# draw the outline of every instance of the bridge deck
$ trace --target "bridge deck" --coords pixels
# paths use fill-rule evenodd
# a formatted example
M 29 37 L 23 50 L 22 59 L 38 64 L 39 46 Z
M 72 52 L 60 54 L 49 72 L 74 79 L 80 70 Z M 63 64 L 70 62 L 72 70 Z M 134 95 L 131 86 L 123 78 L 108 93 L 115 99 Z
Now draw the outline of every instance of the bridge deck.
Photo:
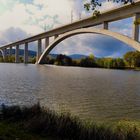
M 77 29 L 89 27 L 95 26 L 103 23 L 104 22 L 110 22 L 120 20 L 126 18 L 132 17 L 135 13 L 140 13 L 140 0 L 139 0 L 133 4 L 128 4 L 112 10 L 101 13 L 102 14 L 98 17 L 94 19 L 93 18 L 92 16 L 78 21 L 74 22 L 70 24 L 65 25 L 51 30 L 34 36 L 21 40 L 16 42 L 1 46 L 0 48 L 2 49 L 7 48 L 9 47 L 23 44 L 35 41 L 39 39 L 42 39 L 47 37 L 51 37 L 56 35 L 63 34 L 63 33 Z

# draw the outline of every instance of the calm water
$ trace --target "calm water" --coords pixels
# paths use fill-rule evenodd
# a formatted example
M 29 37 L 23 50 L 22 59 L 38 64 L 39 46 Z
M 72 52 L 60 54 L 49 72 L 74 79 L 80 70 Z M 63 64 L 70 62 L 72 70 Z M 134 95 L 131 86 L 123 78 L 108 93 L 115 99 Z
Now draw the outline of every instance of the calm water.
M 106 120 L 132 119 L 139 120 L 140 118 L 140 71 L 129 71 L 115 70 L 99 69 L 77 68 L 70 67 L 44 66 L 29 65 L 19 64 L 0 64 L 0 103 L 4 103 L 9 105 L 13 104 L 28 105 L 35 104 L 39 99 L 42 105 L 61 112 L 66 112 L 68 111 L 75 115 L 77 115 L 83 119 L 87 118 L 97 120 L 99 121 Z

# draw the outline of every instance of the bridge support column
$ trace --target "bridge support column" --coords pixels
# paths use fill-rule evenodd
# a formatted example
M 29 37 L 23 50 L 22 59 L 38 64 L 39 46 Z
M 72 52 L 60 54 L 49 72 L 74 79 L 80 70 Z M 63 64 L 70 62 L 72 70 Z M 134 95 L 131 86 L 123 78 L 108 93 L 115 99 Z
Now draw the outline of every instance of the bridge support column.
M 139 41 L 139 24 L 136 23 L 136 22 L 140 17 L 140 13 L 136 13 L 134 16 L 134 17 L 133 21 L 134 19 L 133 27 L 133 39 L 137 41 Z
M 46 37 L 45 40 L 45 50 L 49 45 L 49 37 Z
M 18 44 L 15 48 L 15 63 L 19 63 L 19 46 Z
M 4 48 L 3 51 L 3 59 L 5 63 L 6 60 L 7 52 L 7 48 Z
M 9 56 L 12 56 L 12 47 L 13 46 L 9 47 Z
M 55 35 L 54 37 L 54 41 L 58 36 L 59 38 L 59 35 Z
M 38 61 L 41 55 L 42 49 L 42 40 L 40 39 L 39 38 L 38 42 L 37 55 L 36 61 Z
M 27 64 L 28 62 L 28 43 L 25 43 L 24 54 L 24 63 Z
M 103 22 L 103 29 L 104 29 L 108 30 L 109 26 L 108 22 L 104 21 L 106 22 Z

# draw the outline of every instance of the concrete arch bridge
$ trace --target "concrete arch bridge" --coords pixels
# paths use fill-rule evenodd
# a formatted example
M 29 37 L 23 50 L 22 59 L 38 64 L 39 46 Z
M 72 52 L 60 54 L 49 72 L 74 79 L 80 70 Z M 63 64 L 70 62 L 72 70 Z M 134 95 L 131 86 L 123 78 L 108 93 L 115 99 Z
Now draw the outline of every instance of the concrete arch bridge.
M 4 56 L 3 52 L 4 51 L 0 49 L 0 55 L 1 57 L 2 55 L 3 59 L 5 58 L 3 56 Z
M 65 39 L 78 34 L 84 34 L 88 33 L 99 34 L 105 35 L 113 37 L 118 40 L 119 40 L 129 45 L 139 51 L 140 51 L 140 43 L 131 38 L 124 35 L 122 35 L 118 33 L 112 32 L 108 30 L 104 29 L 99 29 L 95 28 L 93 29 L 85 28 L 83 29 L 78 29 L 64 34 L 54 40 L 45 50 L 42 54 L 37 63 L 40 64 L 46 63 L 45 62 L 45 58 L 55 46 Z
M 24 63 L 28 63 L 28 53 L 29 43 L 36 41 L 38 42 L 37 45 L 37 52 L 36 63 L 39 64 L 43 64 L 45 58 L 54 47 L 59 43 L 65 39 L 74 35 L 78 34 L 93 33 L 97 34 L 101 34 L 113 37 L 131 46 L 137 50 L 140 51 L 139 32 L 140 8 L 140 0 L 139 0 L 133 4 L 128 4 L 112 10 L 101 13 L 100 15 L 95 18 L 91 17 L 86 18 L 69 24 L 59 27 L 43 33 L 34 36 L 15 42 L 6 45 L 0 46 L 0 50 L 2 53 L 4 59 L 6 58 L 7 54 L 12 56 L 12 47 L 15 47 L 15 63 L 19 63 L 19 47 L 24 44 Z M 129 17 L 133 17 L 133 33 L 131 38 L 126 36 L 109 30 L 109 23 L 115 21 L 124 19 Z M 45 49 L 43 52 L 42 49 L 42 39 L 45 39 Z M 92 27 L 103 24 L 103 29 L 91 28 Z M 54 40 L 50 45 L 49 40 L 50 37 L 54 37 Z M 121 25 L 124 26 L 126 25 Z

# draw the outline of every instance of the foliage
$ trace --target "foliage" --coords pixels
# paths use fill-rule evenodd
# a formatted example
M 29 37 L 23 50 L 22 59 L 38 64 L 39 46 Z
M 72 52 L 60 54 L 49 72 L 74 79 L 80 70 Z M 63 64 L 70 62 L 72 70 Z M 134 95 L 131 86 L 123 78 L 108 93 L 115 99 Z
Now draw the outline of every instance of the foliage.
M 36 57 L 29 57 L 29 63 L 34 64 L 36 63 Z
M 135 21 L 134 22 L 135 25 L 140 25 L 140 18 Z
M 0 135 L 0 139 L 5 140 L 11 140 L 17 138 L 23 139 L 22 137 L 26 137 L 28 136 L 27 140 L 30 138 L 31 140 L 33 136 L 36 140 L 38 140 L 39 139 L 34 136 L 40 136 L 40 138 L 44 138 L 51 137 L 55 139 L 66 140 L 94 140 L 92 139 L 99 140 L 139 140 L 140 138 L 140 125 L 137 124 L 139 123 L 135 123 L 127 121 L 121 121 L 117 123 L 109 124 L 99 124 L 82 122 L 81 120 L 76 117 L 71 116 L 69 113 L 65 114 L 58 114 L 54 112 L 44 108 L 38 104 L 28 108 L 27 107 L 23 107 L 21 108 L 17 106 L 7 107 L 9 106 L 2 105 L 2 112 L 0 116 L 0 133 L 3 133 Z M 27 134 L 32 134 L 31 136 Z M 2 122 L 6 122 L 6 124 L 4 123 Z M 13 129 L 11 129 L 12 126 Z M 10 128 L 9 127 L 10 124 Z
M 84 5 L 84 7 L 87 11 L 92 10 L 92 11 L 96 11 L 97 7 L 101 7 L 103 2 L 102 0 L 89 0 L 91 1 L 87 0 L 85 1 L 87 1 Z M 134 2 L 134 0 L 108 0 L 108 2 L 112 1 L 113 2 L 119 3 L 119 2 L 123 4 L 131 3 L 132 5 Z
M 58 55 L 56 59 L 56 63 L 59 65 L 62 65 L 67 66 L 72 65 L 72 59 L 69 57 L 65 55 L 59 54 L 61 55 Z
M 72 64 L 72 59 L 69 57 L 65 55 L 61 54 L 59 56 L 58 54 L 56 58 L 46 57 L 45 63 L 46 62 L 48 64 L 62 65 L 65 66 L 71 66 Z
M 140 67 L 140 52 L 136 51 L 129 51 L 131 52 L 127 52 L 123 57 L 123 59 L 121 58 L 95 58 L 93 54 L 90 54 L 88 57 L 77 60 L 73 60 L 68 56 L 62 54 L 58 55 L 57 56 L 56 58 L 48 56 L 45 60 L 45 63 L 50 64 L 60 65 L 65 66 L 75 66 L 88 67 L 92 67 L 109 68 L 118 69 L 131 68 L 135 68 Z M 4 62 L 13 63 L 15 62 L 15 56 L 11 55 L 13 56 L 6 56 L 5 61 L 1 55 L 0 59 L 0 62 Z M 29 63 L 31 63 L 35 64 L 36 60 L 36 57 L 29 57 Z M 24 57 L 20 56 L 20 62 L 23 62 L 23 58 Z
M 107 68 L 116 68 L 121 69 L 125 67 L 125 64 L 123 59 L 119 58 L 99 58 L 101 59 L 97 59 L 96 64 L 97 62 L 98 67 Z
M 46 57 L 45 63 L 46 62 L 48 64 L 54 64 L 55 63 L 55 59 L 50 57 Z
M 40 140 L 39 136 L 38 136 L 28 133 L 17 125 L 15 124 L 4 122 L 0 122 L 0 140 Z
M 0 60 L 0 62 L 4 62 L 13 63 L 15 62 L 15 57 L 13 56 L 6 56 L 5 59 L 5 61 L 1 55 Z
M 96 65 L 94 57 L 94 55 L 90 54 L 92 55 L 88 55 L 90 56 L 82 59 L 81 58 L 80 65 L 82 67 L 95 67 Z
M 0 62 L 4 62 L 3 58 L 4 57 L 0 56 Z
M 130 51 L 132 52 L 128 52 L 124 55 L 124 59 L 126 62 L 128 67 L 132 67 L 132 68 L 136 67 L 140 67 L 140 52 L 136 51 Z
M 73 66 L 90 67 L 94 67 L 107 68 L 120 69 L 129 68 L 133 68 L 140 67 L 140 52 L 136 51 L 129 51 L 131 52 L 127 52 L 123 57 L 124 58 L 95 58 L 93 54 L 89 55 L 88 57 L 77 60 L 73 60 L 69 57 L 65 55 L 61 55 L 61 54 L 56 57 L 56 58 L 57 59 L 53 58 L 48 57 L 46 62 L 47 64 L 51 64 L 67 66 Z
M 0 58 L 0 62 L 9 63 L 15 63 L 15 56 L 14 55 L 8 56 L 8 54 L 5 58 L 5 61 L 1 55 Z M 28 57 L 29 61 L 27 62 L 34 64 L 36 63 L 36 57 Z M 19 62 L 22 63 L 24 62 L 24 60 L 23 56 L 19 56 Z

